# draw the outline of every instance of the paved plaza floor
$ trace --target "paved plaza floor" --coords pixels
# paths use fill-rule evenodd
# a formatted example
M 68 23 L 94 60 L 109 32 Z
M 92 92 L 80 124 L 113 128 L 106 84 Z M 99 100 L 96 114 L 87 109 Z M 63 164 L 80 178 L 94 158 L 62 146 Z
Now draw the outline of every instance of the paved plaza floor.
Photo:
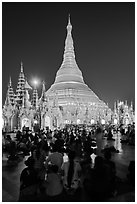
M 130 146 L 126 144 L 121 144 L 120 141 L 120 136 L 116 134 L 114 137 L 115 137 L 115 141 L 109 141 L 105 138 L 106 139 L 102 139 L 102 135 L 98 133 L 97 138 L 98 154 L 103 156 L 101 152 L 101 149 L 106 145 L 114 145 L 117 150 L 118 148 L 119 152 L 120 153 L 113 153 L 112 158 L 113 161 L 115 161 L 116 167 L 117 176 L 122 180 L 126 180 L 126 176 L 128 172 L 128 167 L 129 163 L 131 160 L 135 160 L 135 148 L 134 146 Z M 9 202 L 11 202 L 18 201 L 19 195 L 19 189 L 20 183 L 19 181 L 21 172 L 24 168 L 25 167 L 24 160 L 28 159 L 27 158 L 27 157 L 23 158 L 17 165 L 12 167 L 8 166 L 7 161 L 7 157 L 4 153 L 3 155 L 2 162 L 2 201 Z M 114 196 L 116 197 L 110 199 L 109 201 L 130 201 L 128 202 L 133 201 L 135 195 L 134 191 L 130 190 L 130 187 L 129 189 L 124 186 L 120 186 L 121 195 Z M 83 202 L 88 200 L 89 199 L 83 198 Z

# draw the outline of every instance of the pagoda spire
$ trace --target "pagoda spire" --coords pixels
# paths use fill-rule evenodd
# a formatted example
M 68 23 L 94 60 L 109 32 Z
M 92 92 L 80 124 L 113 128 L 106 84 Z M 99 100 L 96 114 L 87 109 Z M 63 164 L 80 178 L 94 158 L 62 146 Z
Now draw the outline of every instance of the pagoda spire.
M 23 62 L 21 60 L 21 73 L 23 73 Z
M 38 105 L 38 93 L 36 87 L 35 87 L 33 91 L 32 98 L 32 106 L 37 109 Z
M 133 102 L 131 100 L 130 110 L 133 111 Z
M 117 111 L 117 105 L 115 101 L 114 103 L 114 113 L 118 112 Z
M 73 60 L 73 63 L 76 63 L 74 59 L 75 59 L 74 47 L 73 42 L 71 31 L 72 31 L 72 26 L 70 20 L 70 13 L 68 19 L 67 32 L 67 36 L 65 42 L 64 58 L 63 62 L 66 63 L 67 63 L 68 59 L 69 61 L 72 60 Z
M 9 86 L 12 86 L 11 75 L 9 81 Z
M 31 106 L 30 97 L 29 93 L 28 92 L 29 89 L 33 89 L 32 88 L 28 83 L 26 78 L 25 83 L 24 89 L 25 87 L 24 95 L 22 101 L 22 107 L 25 108 L 29 108 Z
M 21 105 L 22 104 L 22 100 L 25 93 L 25 78 L 23 70 L 23 63 L 22 61 L 20 65 L 21 69 L 20 74 L 19 75 L 17 87 L 16 92 L 16 101 Z
M 8 93 L 7 93 L 4 105 L 4 109 L 5 108 L 10 105 L 11 105 L 11 101 L 9 96 Z
M 43 80 L 42 85 L 42 91 L 40 99 L 40 101 L 44 101 L 45 99 L 45 90 L 46 90 L 45 86 L 45 82 Z
M 61 66 L 56 75 L 55 82 L 56 83 L 60 83 L 68 81 L 68 82 L 73 81 L 77 83 L 84 83 L 85 85 L 83 78 L 82 73 L 79 68 L 77 64 L 75 59 L 75 55 L 73 41 L 71 31 L 72 31 L 72 27 L 70 19 L 70 14 L 68 18 L 67 30 L 67 34 L 65 42 L 65 46 L 63 58 L 63 62 L 62 62 Z
M 11 78 L 10 76 L 8 87 L 6 99 L 5 103 L 7 103 L 8 102 L 8 105 L 10 100 L 11 105 L 14 105 L 15 101 L 13 88 L 12 87 L 12 83 Z M 7 102 L 6 102 L 6 101 L 7 101 Z

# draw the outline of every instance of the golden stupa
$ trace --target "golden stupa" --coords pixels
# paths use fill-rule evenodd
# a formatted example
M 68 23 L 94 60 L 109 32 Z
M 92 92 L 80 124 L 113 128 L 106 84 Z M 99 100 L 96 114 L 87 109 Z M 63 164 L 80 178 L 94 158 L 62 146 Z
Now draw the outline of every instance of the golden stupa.
M 70 20 L 70 15 L 69 18 L 67 28 L 67 36 L 65 42 L 65 48 L 64 52 L 63 61 L 59 69 L 56 74 L 55 81 L 47 91 L 46 94 L 49 99 L 50 103 L 54 103 L 56 97 L 58 105 L 58 106 L 62 107 L 62 109 L 66 112 L 70 112 L 70 115 L 77 115 L 77 118 L 82 117 L 83 113 L 85 115 L 90 119 L 88 120 L 93 119 L 97 120 L 104 117 L 105 119 L 106 114 L 111 111 L 105 103 L 101 100 L 98 97 L 85 83 L 83 78 L 82 73 L 78 66 L 76 62 L 72 35 L 71 36 L 72 26 Z M 79 112 L 79 117 L 78 115 Z

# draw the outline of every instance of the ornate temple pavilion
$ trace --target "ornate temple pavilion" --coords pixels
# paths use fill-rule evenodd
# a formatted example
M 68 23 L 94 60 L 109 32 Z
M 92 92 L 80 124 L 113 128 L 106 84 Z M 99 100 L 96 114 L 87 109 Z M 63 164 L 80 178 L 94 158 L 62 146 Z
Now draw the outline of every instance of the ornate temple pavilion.
M 46 91 L 44 82 L 43 81 L 41 96 L 39 97 L 36 87 L 32 88 L 27 81 L 25 76 L 24 71 L 23 63 L 21 62 L 20 68 L 20 72 L 17 85 L 16 92 L 13 91 L 11 77 L 9 82 L 8 87 L 5 103 L 3 107 L 2 117 L 3 119 L 3 129 L 8 132 L 8 131 L 12 131 L 15 129 L 22 129 L 24 127 L 28 128 L 32 130 L 48 128 L 53 129 L 59 127 L 63 127 L 67 124 L 82 124 L 91 125 L 95 123 L 100 123 L 105 124 L 110 122 L 112 123 L 121 121 L 121 123 L 125 121 L 132 123 L 134 119 L 134 115 L 133 106 L 129 107 L 123 103 L 118 103 L 114 107 L 114 112 L 101 100 L 98 97 L 85 83 L 83 78 L 82 73 L 78 66 L 76 62 L 73 41 L 71 32 L 72 30 L 72 26 L 69 18 L 67 28 L 67 36 L 65 42 L 65 47 L 64 52 L 63 61 L 59 69 L 56 74 L 55 81 L 47 91 Z

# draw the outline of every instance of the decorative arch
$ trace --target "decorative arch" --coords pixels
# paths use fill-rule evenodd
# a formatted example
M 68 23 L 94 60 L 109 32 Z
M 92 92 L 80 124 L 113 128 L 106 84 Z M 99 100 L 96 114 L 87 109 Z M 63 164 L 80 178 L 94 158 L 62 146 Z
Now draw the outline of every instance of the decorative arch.
M 44 122 L 44 127 L 49 127 L 50 130 L 51 128 L 51 118 L 47 115 L 45 115 Z
M 21 121 L 21 129 L 25 126 L 27 128 L 31 129 L 31 122 L 30 118 L 29 118 L 25 116 L 24 116 Z
M 11 118 L 11 130 L 15 130 L 13 129 L 17 128 L 18 124 L 18 119 L 17 114 L 14 114 Z
M 2 128 L 5 132 L 6 130 L 6 128 L 8 124 L 8 120 L 7 117 L 3 116 L 2 117 Z

